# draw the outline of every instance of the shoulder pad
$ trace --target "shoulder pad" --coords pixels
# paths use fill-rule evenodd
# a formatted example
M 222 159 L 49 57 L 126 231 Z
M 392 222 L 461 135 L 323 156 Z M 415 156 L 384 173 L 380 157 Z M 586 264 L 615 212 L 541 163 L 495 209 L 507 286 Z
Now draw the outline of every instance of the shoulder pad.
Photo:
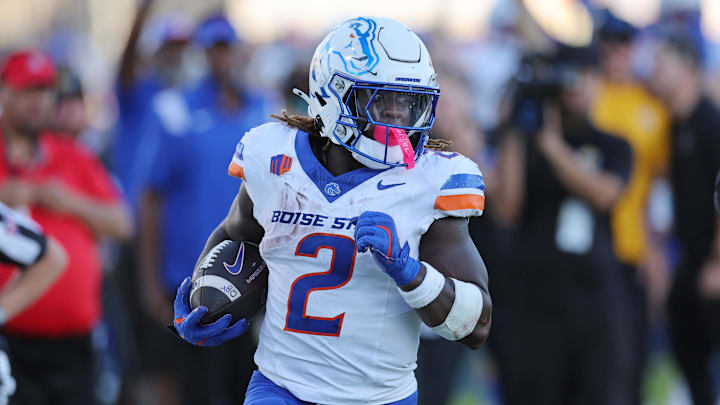
M 269 156 L 278 146 L 287 141 L 288 137 L 294 129 L 289 128 L 282 124 L 275 122 L 269 122 L 254 128 L 244 134 L 237 144 L 232 160 L 228 168 L 228 173 L 232 176 L 245 179 L 245 168 L 249 160 L 263 160 L 262 157 L 266 155 Z
M 485 197 L 484 192 L 485 186 L 481 172 L 475 162 L 459 154 L 452 158 L 455 162 L 449 174 L 443 183 L 438 193 L 434 204 L 434 208 L 438 217 L 449 216 L 462 217 L 477 216 L 482 215 L 484 209 Z

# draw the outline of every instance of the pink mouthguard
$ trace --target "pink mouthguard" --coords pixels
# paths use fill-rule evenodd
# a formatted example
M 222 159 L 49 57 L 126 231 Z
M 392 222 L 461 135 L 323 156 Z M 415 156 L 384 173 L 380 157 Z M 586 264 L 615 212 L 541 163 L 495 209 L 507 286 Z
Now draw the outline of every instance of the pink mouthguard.
M 406 169 L 410 169 L 415 166 L 414 151 L 411 143 L 405 131 L 402 129 L 377 125 L 373 132 L 373 136 L 376 141 L 382 144 L 386 143 L 386 132 L 389 128 L 389 135 L 387 138 L 387 146 L 400 146 L 403 157 L 403 162 L 407 165 Z

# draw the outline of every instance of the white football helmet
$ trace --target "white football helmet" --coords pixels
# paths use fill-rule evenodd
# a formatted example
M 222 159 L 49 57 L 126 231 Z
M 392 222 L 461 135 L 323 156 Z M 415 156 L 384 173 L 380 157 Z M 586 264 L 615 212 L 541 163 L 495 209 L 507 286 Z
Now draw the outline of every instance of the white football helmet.
M 350 150 L 355 159 L 370 168 L 381 169 L 396 166 L 411 168 L 422 153 L 434 121 L 435 109 L 439 94 L 439 85 L 428 51 L 419 37 L 403 24 L 388 18 L 359 17 L 344 22 L 332 30 L 316 49 L 309 71 L 309 96 L 296 89 L 293 91 L 308 102 L 308 114 L 316 120 L 322 136 Z

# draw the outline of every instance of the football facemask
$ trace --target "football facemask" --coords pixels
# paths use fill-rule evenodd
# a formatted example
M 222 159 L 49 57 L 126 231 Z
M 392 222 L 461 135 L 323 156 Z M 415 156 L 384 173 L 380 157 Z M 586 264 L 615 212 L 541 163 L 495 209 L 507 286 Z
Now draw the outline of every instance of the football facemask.
M 392 87 L 360 83 L 353 86 L 345 99 L 345 105 L 350 114 L 341 114 L 338 124 L 357 129 L 361 135 L 349 140 L 345 145 L 355 156 L 369 166 L 378 168 L 400 166 L 404 166 L 408 169 L 414 167 L 414 162 L 422 152 L 424 144 L 432 127 L 438 94 L 437 90 L 394 86 Z

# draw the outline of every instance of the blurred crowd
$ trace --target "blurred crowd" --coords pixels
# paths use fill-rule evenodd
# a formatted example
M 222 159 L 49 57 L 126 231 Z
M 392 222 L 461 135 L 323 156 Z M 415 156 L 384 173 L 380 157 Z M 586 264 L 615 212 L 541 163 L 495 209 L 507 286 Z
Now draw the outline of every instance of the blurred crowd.
M 487 186 L 486 214 L 470 222 L 470 232 L 489 269 L 495 314 L 485 367 L 496 371 L 497 389 L 483 383 L 489 400 L 499 404 L 647 404 L 644 388 L 653 351 L 671 352 L 687 386 L 689 404 L 715 405 L 718 400 L 716 349 L 720 346 L 720 224 L 713 210 L 713 185 L 720 166 L 720 83 L 714 45 L 700 35 L 698 10 L 675 11 L 641 30 L 603 10 L 591 9 L 595 29 L 591 44 L 579 48 L 563 45 L 545 34 L 519 3 L 494 17 L 487 35 L 468 42 L 451 41 L 440 31 L 422 33 L 440 79 L 441 92 L 433 136 L 454 142 L 451 149 L 472 158 L 481 166 Z M 118 64 L 101 75 L 114 80 L 98 87 L 81 68 L 83 58 L 57 32 L 44 47 L 5 50 L 0 87 L 0 201 L 28 213 L 63 244 L 71 259 L 68 269 L 41 300 L 2 327 L 8 339 L 17 388 L 14 400 L 24 404 L 239 404 L 253 369 L 254 336 L 250 333 L 216 348 L 197 348 L 184 343 L 168 331 L 176 288 L 192 270 L 208 236 L 226 214 L 241 182 L 226 174 L 237 140 L 249 129 L 270 120 L 271 113 L 306 114 L 306 105 L 291 89 L 307 91 L 309 62 L 318 38 L 287 37 L 261 46 L 244 41 L 220 11 L 196 20 L 188 15 L 154 13 L 152 0 L 139 6 Z M 422 405 L 450 403 L 463 373 L 468 373 L 466 348 L 437 338 L 428 329 L 421 339 L 417 374 Z M 1 281 L 12 282 L 11 271 Z

